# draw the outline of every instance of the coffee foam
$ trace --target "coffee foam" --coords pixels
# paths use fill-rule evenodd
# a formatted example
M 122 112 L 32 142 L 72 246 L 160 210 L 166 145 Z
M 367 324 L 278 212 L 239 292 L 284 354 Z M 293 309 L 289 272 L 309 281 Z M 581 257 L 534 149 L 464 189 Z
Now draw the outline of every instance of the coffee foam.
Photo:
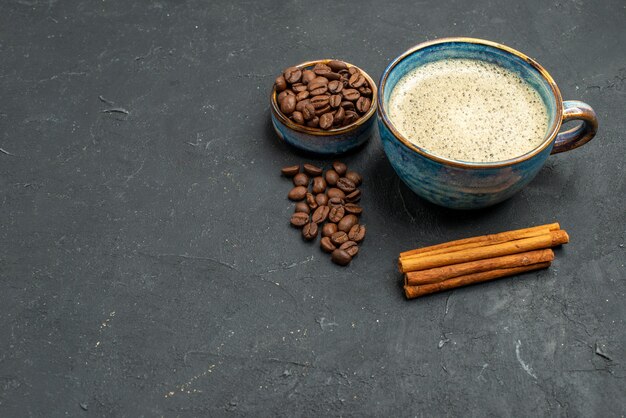
M 544 141 L 548 126 L 548 115 L 547 110 L 538 92 L 515 73 L 498 65 L 473 59 L 449 59 L 426 64 L 413 70 L 400 79 L 392 91 L 389 103 L 389 118 L 398 131 L 412 143 L 436 155 L 456 160 L 476 162 L 492 162 L 510 159 L 526 153 L 537 147 Z

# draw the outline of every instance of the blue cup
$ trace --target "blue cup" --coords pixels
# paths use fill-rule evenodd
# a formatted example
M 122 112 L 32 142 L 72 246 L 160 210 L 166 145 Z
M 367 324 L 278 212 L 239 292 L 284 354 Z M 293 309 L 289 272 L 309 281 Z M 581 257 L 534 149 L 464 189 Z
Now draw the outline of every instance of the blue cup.
M 382 75 L 378 90 L 378 127 L 384 150 L 393 168 L 408 187 L 420 196 L 438 205 L 458 209 L 473 209 L 485 207 L 498 203 L 510 197 L 521 189 L 535 177 L 550 155 L 574 149 L 591 140 L 595 135 L 598 125 L 596 114 L 590 106 L 580 101 L 563 101 L 557 85 L 545 69 L 532 59 L 514 49 L 489 41 L 470 38 L 445 38 L 420 44 L 407 51 L 391 62 Z M 388 116 L 388 105 L 391 94 L 398 81 L 411 70 L 431 62 L 455 58 L 474 59 L 496 64 L 512 71 L 528 83 L 538 92 L 546 107 L 549 118 L 548 132 L 541 144 L 530 152 L 508 160 L 495 162 L 469 162 L 450 159 L 435 155 L 411 142 L 399 133 Z M 583 121 L 580 126 L 559 133 L 562 123 L 573 120 Z

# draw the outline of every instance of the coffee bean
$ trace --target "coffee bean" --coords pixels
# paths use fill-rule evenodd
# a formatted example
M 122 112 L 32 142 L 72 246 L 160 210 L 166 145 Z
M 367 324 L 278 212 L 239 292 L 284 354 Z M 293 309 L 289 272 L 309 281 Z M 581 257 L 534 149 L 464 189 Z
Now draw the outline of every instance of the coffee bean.
M 309 103 L 307 103 L 304 107 L 301 112 L 303 116 L 304 120 L 308 121 L 312 120 L 315 116 L 315 109 L 313 105 Z
M 340 176 L 338 174 L 334 169 L 330 169 L 326 171 L 325 176 L 326 181 L 328 185 L 332 185 L 332 186 L 336 185 L 336 183 Z
M 309 216 L 307 213 L 301 212 L 295 212 L 291 217 L 291 218 L 290 222 L 292 226 L 298 227 L 302 227 L 309 222 Z
M 298 124 L 302 125 L 304 124 L 304 120 L 302 112 L 294 111 L 291 116 L 292 120 Z
M 312 222 L 305 224 L 302 230 L 302 235 L 305 240 L 312 240 L 316 238 L 318 233 L 318 225 L 313 222 Z
M 327 92 L 328 91 L 328 87 L 325 85 L 310 91 L 311 96 L 316 96 L 321 95 Z
M 346 212 L 351 214 L 360 215 L 362 212 L 362 207 L 354 203 L 347 203 L 343 206 Z
M 329 237 L 336 232 L 337 232 L 337 224 L 328 222 L 323 226 L 322 231 L 322 236 L 327 237 Z
M 362 96 L 371 97 L 373 94 L 373 92 L 371 88 L 363 86 L 362 86 L 358 88 L 358 89 L 361 95 Z
M 322 96 L 317 96 L 310 99 L 310 102 L 312 106 L 316 109 L 324 108 L 324 107 L 328 106 L 330 98 L 331 97 L 324 95 L 320 95 Z
M 366 97 L 361 97 L 357 100 L 356 105 L 356 107 L 359 112 L 363 114 L 367 112 L 370 108 L 371 104 L 371 99 L 370 99 Z
M 302 201 L 295 203 L 295 207 L 294 212 L 300 212 L 308 214 L 310 213 L 310 209 L 307 203 L 303 201 Z
M 309 177 L 304 173 L 299 173 L 294 176 L 293 181 L 294 185 L 297 186 L 308 186 L 309 182 Z
M 355 189 L 354 191 L 346 195 L 345 201 L 352 203 L 357 202 L 359 201 L 361 197 L 361 193 L 360 189 Z
M 343 206 L 335 206 L 330 209 L 330 211 L 328 217 L 329 220 L 334 223 L 341 221 L 345 214 L 345 210 Z
M 277 92 L 281 92 L 285 90 L 287 88 L 287 84 L 285 79 L 283 75 L 279 75 L 275 80 L 275 88 Z
M 296 94 L 305 91 L 307 91 L 307 86 L 301 83 L 296 83 L 291 86 L 292 89 Z
M 280 109 L 282 113 L 288 116 L 295 110 L 296 102 L 297 101 L 295 96 L 293 95 L 288 95 L 284 97 L 280 103 Z
M 301 101 L 306 99 L 308 98 L 310 94 L 307 90 L 299 92 L 296 96 L 296 100 L 299 101 Z
M 317 202 L 318 206 L 320 206 L 327 205 L 329 200 L 326 194 L 322 193 L 315 195 L 316 204 Z
M 295 94 L 292 90 L 288 89 L 283 91 L 277 96 L 277 102 L 280 106 L 281 101 L 286 97 L 290 95 L 293 96 L 295 96 Z
M 366 81 L 365 77 L 361 74 L 359 73 L 355 73 L 350 77 L 349 81 L 349 85 L 354 88 L 358 88 L 362 86 Z
M 308 127 L 317 128 L 319 127 L 319 117 L 315 116 L 313 118 L 308 121 L 307 122 L 306 124 Z
M 349 74 L 352 75 L 359 73 L 360 73 L 359 69 L 355 67 L 349 67 L 348 70 Z
M 321 240 L 320 242 L 320 246 L 323 251 L 329 253 L 333 252 L 336 248 L 336 247 L 328 236 L 324 236 Z
M 345 110 L 354 110 L 355 108 L 355 106 L 353 102 L 349 101 L 342 101 L 340 105 Z
M 334 116 L 334 123 L 337 125 L 339 125 L 344 121 L 345 117 L 345 110 L 341 107 L 340 107 L 335 111 Z
M 328 200 L 328 206 L 332 208 L 335 207 L 342 206 L 345 204 L 344 200 L 338 197 L 335 197 Z
M 329 104 L 332 108 L 336 108 L 340 106 L 342 98 L 343 97 L 339 94 L 333 94 L 335 95 L 331 95 L 329 99 Z
M 352 88 L 350 89 L 343 89 L 341 93 L 343 94 L 344 99 L 351 101 L 357 101 L 360 96 L 360 94 L 358 90 Z
M 325 191 L 326 187 L 326 182 L 324 178 L 320 176 L 318 176 L 313 179 L 312 192 L 318 194 L 318 193 L 322 193 Z
M 308 104 L 310 104 L 310 100 L 308 99 L 303 99 L 305 100 L 298 101 L 296 105 L 296 109 L 295 110 L 302 112 L 303 112 L 304 107 Z
M 349 264 L 351 262 L 352 258 L 346 250 L 336 249 L 332 252 L 331 256 L 331 260 L 335 263 L 341 266 L 345 266 Z
M 318 207 L 317 201 L 315 200 L 315 196 L 311 193 L 306 193 L 306 201 L 310 208 L 313 210 L 317 209 Z
M 332 127 L 333 121 L 333 114 L 331 113 L 324 113 L 320 118 L 320 128 L 324 129 L 328 129 Z
M 290 200 L 297 201 L 304 199 L 306 195 L 307 191 L 307 189 L 303 186 L 296 186 L 288 193 L 288 197 Z
M 331 235 L 331 241 L 336 245 L 340 245 L 348 241 L 349 239 L 347 233 L 343 231 L 337 231 Z
M 339 176 L 339 177 L 344 176 L 348 169 L 346 164 L 338 161 L 334 161 L 332 165 L 334 170 Z
M 351 228 L 348 233 L 349 239 L 356 242 L 360 242 L 364 239 L 366 232 L 366 228 L 364 225 L 356 224 L 351 227 Z
M 341 177 L 337 182 L 336 186 L 345 193 L 350 193 L 354 191 L 356 187 L 354 183 L 349 179 L 345 177 Z
M 346 64 L 344 62 L 337 60 L 332 60 L 327 63 L 327 64 L 332 70 L 333 71 L 338 72 L 342 70 L 346 70 L 348 68 Z
M 299 173 L 300 167 L 299 165 L 294 165 L 290 166 L 282 167 L 281 172 L 282 174 L 287 177 L 292 177 Z
M 310 92 L 311 91 L 324 87 L 328 88 L 328 84 L 329 82 L 326 78 L 322 77 L 316 77 L 316 78 L 312 80 L 308 83 L 307 88 Z
M 353 123 L 358 120 L 359 117 L 357 113 L 351 110 L 346 110 L 343 125 L 345 126 Z
M 328 88 L 329 92 L 335 94 L 341 92 L 343 89 L 343 84 L 338 80 L 333 80 L 335 81 L 331 81 L 328 85 Z
M 357 187 L 361 184 L 362 180 L 362 178 L 360 174 L 354 171 L 348 171 L 345 175 L 345 177 L 351 180 Z
M 307 69 L 302 72 L 302 83 L 304 84 L 308 84 L 309 82 L 317 77 L 315 73 L 311 70 Z
M 347 232 L 351 230 L 351 229 L 354 225 L 358 224 L 358 218 L 355 216 L 357 215 L 349 214 L 343 217 L 338 223 L 338 230 L 341 231 Z M 354 239 L 353 239 L 351 240 L 358 241 Z
M 328 206 L 319 206 L 314 212 L 312 216 L 312 222 L 319 223 L 325 222 L 328 216 L 330 209 Z
M 341 190 L 337 188 L 329 188 L 326 192 L 329 198 L 329 199 L 336 198 L 345 199 L 345 193 Z
M 348 241 L 340 245 L 339 249 L 344 250 L 352 257 L 356 256 L 359 250 L 359 248 L 357 242 L 353 241 Z
M 326 78 L 330 81 L 340 81 L 341 77 L 341 75 L 337 73 L 333 72 L 331 72 L 323 76 Z
M 321 168 L 309 163 L 307 163 L 303 165 L 304 172 L 309 175 L 312 176 L 320 176 L 323 172 L 322 168 Z
M 300 81 L 302 75 L 302 71 L 296 67 L 290 67 L 285 70 L 283 74 L 286 81 L 287 82 L 292 84 L 297 83 Z
M 333 71 L 332 70 L 328 65 L 327 65 L 320 63 L 319 63 L 314 66 L 313 71 L 313 72 L 319 76 L 327 74 Z
M 320 116 L 326 113 L 328 113 L 332 111 L 332 108 L 329 106 L 331 105 L 326 105 L 326 106 L 322 108 L 316 109 L 315 114 L 318 116 Z M 320 118 L 320 122 L 321 124 L 321 120 Z

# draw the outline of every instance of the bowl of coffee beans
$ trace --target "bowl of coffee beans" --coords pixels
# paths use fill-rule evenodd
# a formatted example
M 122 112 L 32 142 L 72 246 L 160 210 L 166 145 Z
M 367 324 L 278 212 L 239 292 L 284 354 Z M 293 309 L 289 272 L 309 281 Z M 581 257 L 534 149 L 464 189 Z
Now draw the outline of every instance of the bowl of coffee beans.
M 354 65 L 343 61 L 327 59 L 307 62 L 287 68 L 276 78 L 271 95 L 271 117 L 274 128 L 279 137 L 294 147 L 317 154 L 334 155 L 344 153 L 366 142 L 371 135 L 375 120 L 377 93 L 376 85 L 369 75 Z

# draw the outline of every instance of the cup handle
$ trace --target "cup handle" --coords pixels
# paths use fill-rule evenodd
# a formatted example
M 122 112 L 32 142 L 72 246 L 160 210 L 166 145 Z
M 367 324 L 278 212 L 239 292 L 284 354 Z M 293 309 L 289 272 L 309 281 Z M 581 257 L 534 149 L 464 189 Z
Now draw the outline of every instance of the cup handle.
M 562 123 L 573 120 L 581 120 L 583 123 L 579 126 L 557 134 L 551 154 L 555 154 L 574 149 L 579 147 L 590 141 L 596 134 L 598 127 L 597 117 L 595 111 L 587 104 L 582 101 L 563 101 L 563 112 Z

